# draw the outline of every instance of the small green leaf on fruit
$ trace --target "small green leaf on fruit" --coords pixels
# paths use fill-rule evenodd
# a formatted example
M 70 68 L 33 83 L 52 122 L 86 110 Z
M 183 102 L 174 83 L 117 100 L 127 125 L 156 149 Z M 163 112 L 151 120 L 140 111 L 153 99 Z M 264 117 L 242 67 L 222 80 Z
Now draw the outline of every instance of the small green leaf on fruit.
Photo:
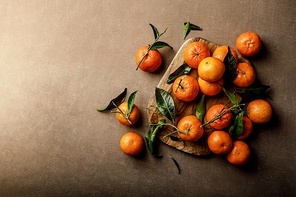
M 174 82 L 174 80 L 180 76 L 188 74 L 191 70 L 191 67 L 190 67 L 185 63 L 183 64 L 172 73 L 168 76 L 167 83 L 168 84 L 170 84 Z
M 159 35 L 159 31 L 158 30 L 155 26 L 150 23 L 149 24 L 151 27 L 153 31 L 154 37 L 156 39 L 157 39 Z
M 134 92 L 129 96 L 128 101 L 128 114 L 130 114 L 132 110 L 134 103 L 135 98 L 137 91 Z
M 163 115 L 169 120 L 173 123 L 175 122 L 175 107 L 173 99 L 171 95 L 166 91 L 162 89 L 158 88 L 156 88 L 155 91 L 156 103 L 159 110 L 162 114 Z
M 205 112 L 206 108 L 205 110 L 205 104 L 204 99 L 205 101 L 205 96 L 204 93 L 198 101 L 196 105 L 196 117 L 201 121 L 203 120 Z
M 149 50 L 153 50 L 158 49 L 165 47 L 170 47 L 172 49 L 174 48 L 172 47 L 167 43 L 162 41 L 158 41 L 154 42 L 150 47 Z
M 182 39 L 185 39 L 189 34 L 191 30 L 200 30 L 198 31 L 202 30 L 202 28 L 196 25 L 189 22 L 185 22 L 184 25 L 184 32 L 183 30 L 184 38 Z
M 97 109 L 97 111 L 102 112 L 104 111 L 113 109 L 120 105 L 123 101 L 124 103 L 125 97 L 126 99 L 127 88 L 125 88 L 124 91 L 115 98 L 111 100 L 107 106 L 102 108 Z

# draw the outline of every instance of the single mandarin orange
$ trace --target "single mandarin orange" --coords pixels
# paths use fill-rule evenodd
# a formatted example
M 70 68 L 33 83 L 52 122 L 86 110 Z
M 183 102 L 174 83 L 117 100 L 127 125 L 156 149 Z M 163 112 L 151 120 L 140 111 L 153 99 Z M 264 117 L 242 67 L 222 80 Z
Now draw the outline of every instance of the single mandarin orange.
M 184 59 L 185 63 L 189 65 L 191 68 L 195 68 L 196 69 L 199 65 L 200 62 L 205 58 L 210 56 L 210 50 L 206 44 L 202 42 L 198 41 L 194 41 L 196 42 L 193 42 L 188 45 L 187 46 L 184 51 Z
M 258 99 L 251 101 L 247 106 L 247 115 L 253 123 L 262 124 L 266 123 L 271 119 L 272 115 L 272 108 L 269 102 L 263 99 Z
M 118 107 L 116 111 L 116 119 L 117 119 L 119 123 L 129 126 L 135 124 L 138 120 L 140 116 L 140 111 L 137 105 L 134 104 L 130 113 L 128 113 L 128 104 L 125 100 L 125 102 L 121 103 Z
M 232 112 L 227 110 L 229 109 L 226 105 L 222 104 L 213 104 L 207 111 L 205 117 L 207 122 L 211 122 L 208 124 L 213 128 L 218 130 L 223 129 L 229 126 L 232 120 L 233 116 Z
M 177 127 L 179 130 L 178 134 L 180 138 L 186 141 L 194 142 L 201 138 L 204 132 L 201 121 L 195 116 L 193 115 L 187 115 L 180 119 L 177 125 Z
M 239 53 L 243 56 L 253 56 L 257 54 L 260 51 L 262 44 L 261 40 L 258 34 L 254 32 L 245 32 L 241 34 L 240 34 L 237 39 L 236 42 L 236 47 Z
M 256 73 L 253 67 L 249 64 L 245 62 L 241 62 L 237 64 L 236 76 L 233 82 L 233 84 L 237 86 L 238 87 L 247 87 L 251 85 L 255 80 L 256 76 Z
M 122 151 L 126 154 L 131 156 L 135 156 L 139 154 L 142 150 L 144 146 L 144 142 L 142 136 L 135 132 L 131 131 L 129 131 L 122 136 L 120 140 L 120 147 Z
M 193 77 L 189 75 L 181 75 L 183 76 L 179 76 L 174 82 L 172 88 L 173 94 L 180 100 L 185 102 L 189 102 L 195 99 L 197 96 L 199 92 L 199 88 L 198 81 Z
M 249 146 L 245 142 L 238 140 L 236 141 L 234 141 L 231 149 L 228 153 L 226 157 L 229 163 L 236 165 L 243 165 L 247 163 L 250 157 L 251 153 Z
M 214 52 L 213 51 L 212 57 L 214 57 L 222 61 L 223 63 L 224 61 L 224 60 L 228 52 L 228 47 L 227 45 L 223 45 L 218 47 L 217 47 Z M 230 48 L 231 52 L 234 57 L 236 60 L 237 63 L 238 61 L 238 56 L 236 51 L 231 46 Z
M 206 81 L 211 82 L 215 82 L 222 78 L 226 68 L 225 67 L 224 63 L 220 60 L 216 58 L 212 57 L 205 57 L 200 63 L 198 67 L 198 73 L 199 77 Z
M 161 66 L 162 62 L 162 57 L 161 53 L 157 50 L 156 49 L 148 51 L 149 46 L 144 46 L 140 48 L 139 48 L 137 52 L 136 53 L 136 65 L 139 66 L 140 69 L 147 72 L 153 72 L 155 71 Z M 139 64 L 140 62 L 140 66 Z
M 216 95 L 220 93 L 224 84 L 224 82 L 223 78 L 220 78 L 218 81 L 214 82 L 208 82 L 199 77 L 198 80 L 199 85 L 200 89 L 200 91 L 206 95 L 211 96 L 212 96 Z
M 207 141 L 208 146 L 211 151 L 216 154 L 225 154 L 231 149 L 232 145 L 232 139 L 230 135 L 226 132 L 221 130 L 216 130 L 211 133 L 208 138 Z

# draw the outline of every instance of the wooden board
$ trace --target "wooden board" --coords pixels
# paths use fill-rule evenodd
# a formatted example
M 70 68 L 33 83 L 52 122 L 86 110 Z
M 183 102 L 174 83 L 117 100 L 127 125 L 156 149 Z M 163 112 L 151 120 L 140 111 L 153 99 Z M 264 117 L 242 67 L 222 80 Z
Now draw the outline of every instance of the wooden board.
M 197 38 L 192 38 L 185 41 L 173 59 L 171 63 L 158 84 L 157 87 L 165 90 L 169 92 L 172 96 L 174 100 L 176 109 L 176 123 L 182 117 L 186 115 L 195 114 L 196 100 L 188 103 L 180 101 L 171 94 L 172 84 L 168 84 L 166 83 L 168 76 L 172 73 L 184 63 L 183 54 L 186 46 L 195 41 L 199 41 L 205 43 L 209 48 L 212 54 L 219 45 L 202 38 L 196 37 Z M 206 141 L 207 137 L 213 130 L 209 127 L 204 127 L 205 133 L 203 137 L 194 143 L 181 140 L 176 133 L 171 135 L 172 137 L 163 137 L 165 136 L 173 131 L 173 127 L 167 126 L 159 132 L 159 139 L 164 143 L 170 146 L 187 153 L 199 156 L 209 155 L 211 152 L 208 147 Z M 149 99 L 147 112 L 148 114 L 148 121 L 151 123 L 157 123 L 163 116 L 156 107 L 155 94 Z M 219 103 L 225 103 L 229 99 L 222 93 L 214 97 L 206 97 L 205 101 L 206 103 L 206 109 L 208 109 L 211 105 Z M 197 70 L 195 68 L 188 74 L 196 78 L 198 78 Z M 238 54 L 239 58 L 239 61 L 242 61 L 250 63 L 249 61 Z

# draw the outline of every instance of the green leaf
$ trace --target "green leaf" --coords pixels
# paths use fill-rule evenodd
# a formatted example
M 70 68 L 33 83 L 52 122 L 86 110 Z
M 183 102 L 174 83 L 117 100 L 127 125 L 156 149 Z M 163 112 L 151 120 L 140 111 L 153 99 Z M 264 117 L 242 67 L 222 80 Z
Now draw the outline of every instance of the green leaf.
M 185 22 L 184 25 L 184 32 L 183 30 L 184 38 L 182 39 L 185 39 L 189 34 L 191 30 L 202 30 L 202 28 L 189 22 Z
M 238 105 L 239 103 L 239 102 L 236 96 L 234 96 L 236 95 L 232 93 L 225 88 L 223 87 L 222 89 L 229 99 L 233 105 Z
M 176 166 L 178 170 L 178 174 L 182 173 L 181 172 L 181 170 L 179 165 L 177 161 L 175 161 L 177 160 L 173 158 L 175 157 L 169 156 L 173 161 Z
M 204 116 L 206 108 L 205 110 L 205 104 L 204 99 L 205 101 L 205 96 L 204 93 L 198 101 L 196 105 L 196 117 L 201 121 L 202 121 Z
M 266 90 L 270 88 L 270 86 L 261 84 L 257 84 L 253 85 L 249 87 L 243 88 L 235 87 L 235 91 L 238 93 L 243 94 L 249 94 L 257 96 L 259 96 L 265 93 Z
M 128 101 L 128 113 L 126 114 L 130 114 L 132 110 L 134 104 L 135 96 L 137 92 L 136 90 L 135 92 L 134 92 L 129 96 Z
M 171 95 L 166 91 L 162 89 L 156 87 L 155 91 L 156 103 L 159 110 L 163 115 L 173 123 L 175 122 L 175 107 L 173 99 Z
M 227 54 L 224 59 L 224 63 L 226 68 L 224 75 L 224 79 L 226 79 L 226 83 L 233 83 L 231 82 L 235 79 L 236 75 L 237 64 L 236 60 L 233 55 L 231 51 L 229 46 L 228 45 L 228 50 Z
M 172 73 L 168 76 L 167 83 L 168 84 L 170 84 L 174 82 L 174 80 L 180 76 L 188 74 L 191 70 L 191 67 L 190 67 L 185 63 L 183 64 Z
M 145 137 L 147 144 L 148 149 L 152 156 L 153 155 L 157 155 L 156 152 L 156 141 L 158 132 L 163 129 L 164 125 L 165 121 L 166 123 L 165 119 L 161 119 L 163 120 L 159 120 L 157 124 L 155 125 L 150 126 L 149 131 L 146 137 Z
M 107 106 L 102 108 L 97 109 L 97 111 L 102 112 L 108 110 L 110 110 L 117 107 L 118 106 L 123 102 L 124 102 L 126 96 L 127 90 L 127 88 L 125 88 L 124 91 L 115 98 L 111 100 Z
M 174 48 L 172 47 L 168 44 L 166 42 L 158 41 L 157 41 L 155 42 L 150 46 L 149 50 L 153 50 L 158 49 L 165 47 L 170 47 L 172 49 Z
M 242 134 L 243 130 L 243 117 L 244 111 L 241 111 L 236 115 L 235 120 L 233 124 L 230 128 L 230 135 L 235 139 L 237 138 Z
M 153 31 L 154 37 L 156 40 L 158 38 L 159 34 L 158 30 L 155 26 L 150 23 L 149 24 L 151 27 Z

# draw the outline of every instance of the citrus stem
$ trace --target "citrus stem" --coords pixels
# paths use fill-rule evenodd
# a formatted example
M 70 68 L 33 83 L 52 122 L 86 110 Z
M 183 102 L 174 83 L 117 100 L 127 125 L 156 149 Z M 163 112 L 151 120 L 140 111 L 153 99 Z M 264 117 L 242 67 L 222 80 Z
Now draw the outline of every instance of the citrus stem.
M 112 103 L 116 108 L 119 112 L 115 112 L 115 113 L 119 113 L 127 120 L 129 124 L 133 124 L 132 123 L 129 119 L 129 114 L 125 114 L 112 100 Z
M 189 131 L 188 130 L 185 132 L 179 129 L 174 125 L 169 123 L 163 123 L 165 124 L 160 124 L 165 126 L 170 126 L 174 128 L 175 130 L 169 133 L 162 137 L 165 138 L 175 133 L 180 132 L 186 134 L 188 134 Z M 159 125 L 159 124 L 150 124 L 150 126 L 153 125 L 151 126 Z

